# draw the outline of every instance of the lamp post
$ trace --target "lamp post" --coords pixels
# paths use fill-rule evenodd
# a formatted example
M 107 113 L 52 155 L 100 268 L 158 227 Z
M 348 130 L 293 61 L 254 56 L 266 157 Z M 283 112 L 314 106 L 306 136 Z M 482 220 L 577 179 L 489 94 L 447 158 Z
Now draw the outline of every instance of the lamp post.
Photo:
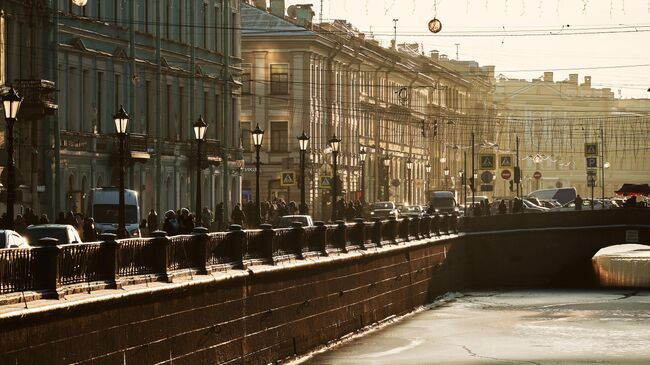
M 308 214 L 308 212 L 305 201 L 305 192 L 306 188 L 305 183 L 305 156 L 309 143 L 310 137 L 306 135 L 304 130 L 301 135 L 297 138 L 299 143 L 300 153 L 300 167 L 301 171 L 300 173 L 301 193 L 300 198 L 301 200 L 299 209 L 300 213 L 304 215 Z
M 365 150 L 366 149 L 362 147 L 359 153 L 359 157 L 361 164 L 361 188 L 360 186 L 361 194 L 361 204 L 365 203 L 365 162 L 367 154 Z
M 428 190 L 429 180 L 429 176 L 432 168 L 430 164 L 427 161 L 427 164 L 425 166 L 426 177 L 425 180 L 425 194 L 427 194 L 427 197 L 425 197 L 425 203 L 427 203 L 428 205 L 427 199 L 429 194 Z
M 464 170 L 462 169 L 460 169 L 458 173 L 458 175 L 460 182 L 460 188 L 464 189 L 463 190 L 463 194 L 464 194 L 466 189 L 465 188 Z
M 128 234 L 125 223 L 125 200 L 124 196 L 125 192 L 124 180 L 125 170 L 124 171 L 125 150 L 124 143 L 129 120 L 129 116 L 121 105 L 119 111 L 113 116 L 117 134 L 119 141 L 119 195 L 118 218 L 117 238 L 127 238 Z
M 197 226 L 200 226 L 202 221 L 201 217 L 202 201 L 201 191 L 202 169 L 202 143 L 204 140 L 206 131 L 208 126 L 204 119 L 200 116 L 198 120 L 193 124 L 193 127 L 197 144 L 197 167 L 196 206 L 196 218 Z
M 6 127 L 7 176 L 6 200 L 7 208 L 6 214 L 7 220 L 5 223 L 5 228 L 12 230 L 14 229 L 14 215 L 15 193 L 15 171 L 13 131 L 14 125 L 17 120 L 17 115 L 21 105 L 23 98 L 18 95 L 15 89 L 11 87 L 8 93 L 2 97 L 3 106 L 5 115 Z
M 255 129 L 251 132 L 256 152 L 256 195 L 255 200 L 256 218 L 256 223 L 258 226 L 261 222 L 260 192 L 260 156 L 259 154 L 263 139 L 264 130 L 260 129 L 259 124 L 257 124 Z
M 389 201 L 389 181 L 390 157 L 386 154 L 383 158 L 383 162 L 385 169 L 384 193 L 384 199 L 385 201 Z
M 443 170 L 445 181 L 445 189 L 448 189 L 448 181 L 450 173 L 450 169 L 447 167 L 446 166 L 444 170 Z
M 407 189 L 407 196 L 408 204 L 412 204 L 412 182 L 411 173 L 413 165 L 413 163 L 410 158 L 409 158 L 406 163 L 407 173 L 407 178 L 408 182 Z
M 337 157 L 339 152 L 341 140 L 336 137 L 335 133 L 329 141 L 332 150 L 333 166 L 333 182 L 332 205 L 332 221 L 337 220 L 337 213 L 336 209 L 337 197 L 339 187 L 338 187 L 337 164 Z

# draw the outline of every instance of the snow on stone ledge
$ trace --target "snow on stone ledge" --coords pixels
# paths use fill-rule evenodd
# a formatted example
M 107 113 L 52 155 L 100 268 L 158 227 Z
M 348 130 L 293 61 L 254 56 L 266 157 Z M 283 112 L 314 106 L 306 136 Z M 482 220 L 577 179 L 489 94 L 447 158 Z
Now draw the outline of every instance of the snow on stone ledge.
M 650 287 L 650 246 L 635 244 L 624 244 L 604 248 L 597 252 L 592 259 L 593 266 L 602 286 L 613 287 L 625 287 L 646 288 Z

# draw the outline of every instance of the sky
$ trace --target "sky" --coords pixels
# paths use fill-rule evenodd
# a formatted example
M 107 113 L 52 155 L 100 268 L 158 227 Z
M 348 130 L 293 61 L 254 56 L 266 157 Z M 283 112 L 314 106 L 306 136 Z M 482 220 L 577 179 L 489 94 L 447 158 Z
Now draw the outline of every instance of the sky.
M 453 59 L 467 60 L 477 61 L 481 65 L 496 65 L 496 75 L 502 74 L 510 78 L 532 79 L 542 76 L 544 71 L 553 71 L 555 82 L 568 79 L 570 73 L 578 73 L 580 82 L 587 76 L 592 76 L 592 86 L 599 88 L 611 88 L 615 95 L 625 98 L 648 98 L 650 85 L 650 0 L 322 0 L 322 20 L 345 19 L 362 32 L 373 35 L 387 46 L 394 35 L 393 19 L 397 19 L 397 42 L 420 43 L 425 51 L 437 50 Z M 313 3 L 317 21 L 320 17 L 321 1 L 287 0 L 287 6 L 294 4 Z M 436 34 L 428 32 L 427 23 L 435 17 L 442 22 L 442 31 Z

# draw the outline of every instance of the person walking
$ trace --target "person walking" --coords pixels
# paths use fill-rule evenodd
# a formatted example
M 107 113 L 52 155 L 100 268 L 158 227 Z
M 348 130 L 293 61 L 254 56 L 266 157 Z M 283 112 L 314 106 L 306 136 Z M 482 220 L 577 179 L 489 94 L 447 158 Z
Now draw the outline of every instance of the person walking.
M 155 231 L 158 230 L 158 217 L 156 211 L 153 209 L 151 209 L 147 218 L 147 226 L 150 234 L 151 233 Z
M 507 212 L 507 206 L 504 199 L 502 199 L 498 207 L 499 213 L 500 214 L 506 214 Z
M 575 205 L 575 210 L 578 211 L 582 210 L 583 200 L 580 195 L 577 195 L 574 201 Z
M 239 225 L 243 228 L 244 227 L 244 223 L 246 219 L 244 212 L 243 212 L 239 203 L 237 203 L 233 209 L 232 213 L 231 214 L 231 219 L 233 223 Z
M 219 202 L 221 203 L 218 203 L 215 209 L 215 216 L 214 220 L 215 224 L 215 228 L 214 231 L 218 231 L 218 232 L 223 230 L 224 212 L 224 206 L 223 202 Z
M 94 219 L 90 217 L 89 217 L 84 220 L 83 227 L 83 241 L 86 242 L 93 242 L 97 241 L 97 236 L 94 224 Z

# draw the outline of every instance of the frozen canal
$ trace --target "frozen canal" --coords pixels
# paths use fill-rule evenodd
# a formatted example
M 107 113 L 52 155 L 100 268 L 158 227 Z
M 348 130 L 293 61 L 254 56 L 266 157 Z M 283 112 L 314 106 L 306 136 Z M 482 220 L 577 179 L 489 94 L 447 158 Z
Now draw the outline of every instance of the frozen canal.
M 619 290 L 603 291 L 522 291 L 500 292 L 468 292 L 381 329 L 350 341 L 307 359 L 303 364 L 477 364 L 650 364 L 650 291 Z

